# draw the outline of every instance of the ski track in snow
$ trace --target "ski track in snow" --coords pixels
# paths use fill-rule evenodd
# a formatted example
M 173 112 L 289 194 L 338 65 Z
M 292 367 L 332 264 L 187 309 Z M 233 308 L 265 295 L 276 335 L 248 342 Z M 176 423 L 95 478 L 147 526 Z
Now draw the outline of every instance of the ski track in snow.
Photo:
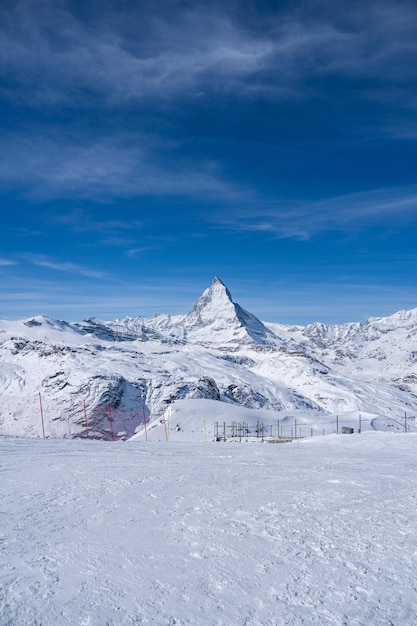
M 417 623 L 416 472 L 417 434 L 393 435 L 377 433 L 347 436 L 329 436 L 293 444 L 109 443 L 91 441 L 0 439 L 1 458 L 0 591 L 0 626 L 50 625 L 121 626 L 146 624 L 167 625 L 350 625 L 409 625 Z

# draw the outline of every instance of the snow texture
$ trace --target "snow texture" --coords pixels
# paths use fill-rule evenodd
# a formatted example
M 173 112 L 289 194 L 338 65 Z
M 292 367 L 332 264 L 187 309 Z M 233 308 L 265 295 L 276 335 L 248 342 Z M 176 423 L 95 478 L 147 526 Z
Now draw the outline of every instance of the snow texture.
M 0 626 L 40 625 L 44 626 L 225 625 L 387 626 L 409 626 L 417 623 L 416 545 L 415 530 L 417 526 L 416 475 L 417 434 L 394 435 L 368 432 L 362 435 L 318 437 L 301 442 L 277 445 L 217 443 L 131 443 L 70 440 L 0 438 L 2 522 L 0 528 Z

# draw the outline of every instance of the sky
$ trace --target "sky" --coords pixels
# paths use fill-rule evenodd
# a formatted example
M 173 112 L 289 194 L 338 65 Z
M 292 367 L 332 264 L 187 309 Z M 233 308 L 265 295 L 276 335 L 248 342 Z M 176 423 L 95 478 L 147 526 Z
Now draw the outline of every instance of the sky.
M 1 0 L 0 7 L 0 195 L 2 222 L 0 238 L 0 318 L 19 319 L 41 314 L 72 322 L 93 316 L 103 319 L 186 313 L 217 274 L 228 287 L 234 300 L 262 320 L 293 324 L 357 322 L 417 306 L 417 5 L 414 0 L 294 0 L 270 2 L 266 0 L 161 0 Z

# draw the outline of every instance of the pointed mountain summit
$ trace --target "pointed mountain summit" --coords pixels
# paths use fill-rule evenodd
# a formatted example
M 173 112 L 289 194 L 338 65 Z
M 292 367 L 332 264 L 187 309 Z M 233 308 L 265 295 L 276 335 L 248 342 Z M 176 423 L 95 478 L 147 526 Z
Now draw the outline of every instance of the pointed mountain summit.
M 202 327 L 217 322 L 231 322 L 235 321 L 236 315 L 235 306 L 232 300 L 230 292 L 221 280 L 216 276 L 213 280 L 211 286 L 205 290 L 194 306 L 192 310 L 186 317 L 183 324 L 188 328 Z
M 187 329 L 189 337 L 214 343 L 246 342 L 250 340 L 262 345 L 282 345 L 282 341 L 277 337 L 257 318 L 252 314 L 233 302 L 230 292 L 220 278 L 215 276 L 210 287 L 205 290 L 194 306 L 192 310 L 183 320 L 183 326 Z

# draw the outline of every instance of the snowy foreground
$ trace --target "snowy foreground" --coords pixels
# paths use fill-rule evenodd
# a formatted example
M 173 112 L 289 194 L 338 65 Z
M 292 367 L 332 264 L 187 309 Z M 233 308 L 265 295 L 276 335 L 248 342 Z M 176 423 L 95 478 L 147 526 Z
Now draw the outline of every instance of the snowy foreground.
M 94 441 L 1 439 L 0 626 L 53 625 L 225 625 L 311 624 L 320 625 L 409 625 L 417 623 L 417 434 L 364 433 L 360 435 L 331 435 L 288 444 L 98 442 Z

